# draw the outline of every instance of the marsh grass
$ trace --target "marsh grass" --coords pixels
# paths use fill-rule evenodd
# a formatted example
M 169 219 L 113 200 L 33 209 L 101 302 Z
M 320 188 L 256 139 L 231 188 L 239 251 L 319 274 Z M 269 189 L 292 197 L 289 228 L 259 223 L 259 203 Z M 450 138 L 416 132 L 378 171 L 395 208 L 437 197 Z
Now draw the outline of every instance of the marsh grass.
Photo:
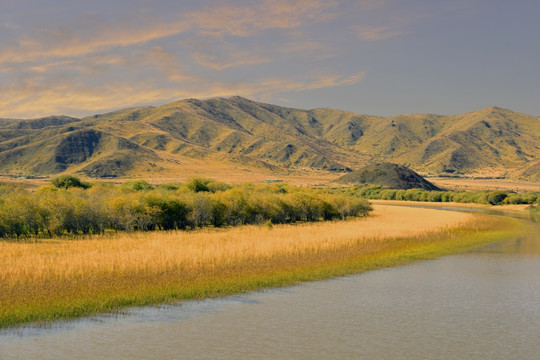
M 420 260 L 457 252 L 482 244 L 502 240 L 516 229 L 515 220 L 491 216 L 446 211 L 377 205 L 372 216 L 353 220 L 294 225 L 244 226 L 225 229 L 205 229 L 193 232 L 178 231 L 122 234 L 111 236 L 97 236 L 76 240 L 57 239 L 40 241 L 35 243 L 0 242 L 0 327 L 32 322 L 39 322 L 78 317 L 97 313 L 117 310 L 127 306 L 153 304 L 219 296 L 264 288 L 322 279 Z

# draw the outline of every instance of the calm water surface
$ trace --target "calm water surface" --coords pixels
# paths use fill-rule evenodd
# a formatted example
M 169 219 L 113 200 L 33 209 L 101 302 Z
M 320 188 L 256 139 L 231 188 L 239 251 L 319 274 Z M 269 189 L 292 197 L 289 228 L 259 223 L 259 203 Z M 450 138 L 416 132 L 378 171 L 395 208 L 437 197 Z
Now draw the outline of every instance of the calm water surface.
M 0 359 L 311 359 L 540 359 L 540 233 L 536 231 L 527 238 L 490 246 L 465 254 L 326 281 L 232 297 L 198 302 L 187 302 L 177 306 L 151 307 L 133 309 L 124 314 L 56 324 L 47 329 L 28 327 L 0 332 Z

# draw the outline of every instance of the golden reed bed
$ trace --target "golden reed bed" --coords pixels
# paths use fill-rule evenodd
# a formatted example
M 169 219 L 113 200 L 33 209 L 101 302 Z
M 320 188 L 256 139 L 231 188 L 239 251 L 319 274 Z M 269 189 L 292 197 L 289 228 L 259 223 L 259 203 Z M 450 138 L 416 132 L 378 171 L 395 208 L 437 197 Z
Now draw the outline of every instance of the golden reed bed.
M 346 221 L 274 226 L 270 228 L 263 226 L 247 226 L 225 229 L 210 229 L 191 232 L 180 231 L 135 233 L 124 233 L 107 237 L 95 237 L 83 240 L 46 240 L 39 243 L 0 243 L 0 280 L 1 284 L 18 283 L 24 279 L 38 279 L 82 276 L 96 272 L 157 271 L 179 266 L 189 268 L 194 268 L 210 264 L 215 265 L 241 261 L 246 258 L 272 257 L 277 255 L 292 254 L 314 249 L 322 251 L 361 242 L 373 244 L 392 237 L 408 237 L 459 225 L 471 220 L 472 214 L 424 209 L 411 209 L 381 205 L 374 208 L 373 216 Z
M 374 268 L 380 265 L 358 265 L 356 261 L 380 261 L 377 254 L 391 254 L 396 260 L 402 256 L 399 251 L 419 254 L 420 248 L 438 254 L 429 248 L 433 242 L 456 241 L 460 235 L 454 230 L 459 228 L 474 232 L 481 227 L 485 230 L 495 225 L 484 216 L 448 211 L 379 205 L 375 205 L 371 216 L 344 221 L 272 226 L 246 226 L 224 229 L 209 229 L 190 232 L 181 231 L 134 233 L 90 237 L 85 239 L 61 239 L 45 240 L 35 243 L 20 243 L 0 242 L 0 327 L 27 322 L 80 316 L 130 305 L 138 305 L 185 298 L 198 298 L 285 284 L 313 278 L 305 274 L 312 273 L 314 279 Z M 319 270 L 340 264 L 346 270 L 319 272 Z M 382 261 L 381 266 L 390 266 Z M 478 240 L 470 245 L 482 242 Z

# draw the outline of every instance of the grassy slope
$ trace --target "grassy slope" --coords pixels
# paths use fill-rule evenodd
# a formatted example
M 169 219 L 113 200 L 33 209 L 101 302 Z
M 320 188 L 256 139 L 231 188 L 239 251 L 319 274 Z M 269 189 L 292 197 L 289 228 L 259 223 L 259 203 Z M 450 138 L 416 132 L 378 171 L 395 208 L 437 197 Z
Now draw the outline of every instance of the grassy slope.
M 154 108 L 150 107 L 126 109 L 111 113 L 78 119 L 60 117 L 22 121 L 12 120 L 0 120 L 0 169 L 36 173 L 82 171 L 90 174 L 98 167 L 108 167 L 116 161 L 119 174 L 140 176 L 148 171 L 177 172 L 182 169 L 178 164 L 187 159 L 200 159 L 227 164 L 246 164 L 248 168 L 276 170 L 307 168 L 330 170 L 357 169 L 374 159 L 391 161 L 407 165 L 415 170 L 424 172 L 459 171 L 465 173 L 480 173 L 488 171 L 490 175 L 501 175 L 506 172 L 512 176 L 524 175 L 532 179 L 538 178 L 538 159 L 540 155 L 540 118 L 495 107 L 466 114 L 446 116 L 424 114 L 383 117 L 370 116 L 329 109 L 302 110 L 261 103 L 238 97 L 201 100 L 185 100 Z M 123 139 L 123 142 L 103 142 L 96 153 L 77 162 L 57 164 L 56 154 L 75 150 L 66 145 L 66 140 L 75 132 L 90 128 L 103 134 L 103 139 Z M 132 162 L 126 152 L 118 151 L 123 143 L 137 150 L 131 154 L 142 161 Z M 37 164 L 49 164 L 41 168 Z
M 363 225 L 362 221 L 329 223 L 295 227 L 278 227 L 274 229 L 244 228 L 197 234 L 191 243 L 189 237 L 182 241 L 176 240 L 173 234 L 145 239 L 139 237 L 102 240 L 89 240 L 79 244 L 67 241 L 56 241 L 48 244 L 0 244 L 21 269 L 3 266 L 0 301 L 0 327 L 39 321 L 49 321 L 83 316 L 95 313 L 115 310 L 127 306 L 152 304 L 189 299 L 198 299 L 322 279 L 416 261 L 459 252 L 483 244 L 504 240 L 523 229 L 516 220 L 490 216 L 450 213 L 421 209 L 379 207 L 379 213 Z M 173 257 L 145 263 L 139 260 L 153 253 Z M 388 228 L 389 218 L 396 219 L 396 210 L 405 219 L 403 224 Z M 174 259 L 175 250 L 179 255 L 188 252 L 187 259 L 192 262 L 191 266 Z M 424 221 L 427 215 L 434 224 L 453 224 L 450 228 L 430 227 Z M 178 251 L 170 244 L 192 244 L 192 249 Z M 310 231 L 323 237 L 313 243 L 308 242 L 314 236 L 304 236 Z M 69 254 L 78 252 L 84 260 L 72 261 Z M 420 232 L 410 224 L 421 217 Z M 62 268 L 62 261 L 54 260 L 55 252 L 59 254 L 68 268 Z M 27 274 L 23 268 L 32 262 L 32 270 Z M 202 249 L 197 236 L 206 238 Z M 199 256 L 189 256 L 189 250 L 199 252 Z M 366 232 L 350 237 L 366 226 Z M 39 266 L 51 260 L 55 266 Z M 466 216 L 468 223 L 458 225 Z M 339 231 L 344 225 L 352 230 Z M 107 266 L 108 256 L 114 256 Z M 168 244 L 166 253 L 162 246 Z M 377 226 L 387 229 L 386 233 Z M 404 232 L 402 236 L 395 235 Z

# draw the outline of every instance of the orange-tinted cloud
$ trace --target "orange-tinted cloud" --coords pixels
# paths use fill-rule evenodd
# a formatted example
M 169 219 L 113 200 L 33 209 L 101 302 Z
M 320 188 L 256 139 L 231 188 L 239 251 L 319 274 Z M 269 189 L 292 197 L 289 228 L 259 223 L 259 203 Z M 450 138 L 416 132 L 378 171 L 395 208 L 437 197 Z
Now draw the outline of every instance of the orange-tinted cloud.
M 294 80 L 287 78 L 271 78 L 260 80 L 260 86 L 256 87 L 257 92 L 263 93 L 267 92 L 267 88 L 271 92 L 278 90 L 281 92 L 293 92 L 311 90 L 338 86 L 355 84 L 362 80 L 364 73 L 347 76 L 343 76 L 334 74 L 322 74 L 309 79 L 301 80 Z
M 387 26 L 375 27 L 369 28 L 371 27 L 364 27 L 360 26 L 355 29 L 359 37 L 365 40 L 371 41 L 375 41 L 384 40 L 396 36 L 403 34 L 403 32 L 391 28 Z
M 207 97 L 237 95 L 257 97 L 268 97 L 284 92 L 297 92 L 307 90 L 353 84 L 361 80 L 363 74 L 348 76 L 328 72 L 308 77 L 302 74 L 292 74 L 286 69 L 252 71 L 253 77 L 246 81 L 229 75 L 243 66 L 254 66 L 290 58 L 320 60 L 333 55 L 323 41 L 306 39 L 302 34 L 309 26 L 334 19 L 339 7 L 337 1 L 309 0 L 265 0 L 240 6 L 233 2 L 220 4 L 216 6 L 169 15 L 166 20 L 138 18 L 108 23 L 100 17 L 92 18 L 82 26 L 61 24 L 35 28 L 27 27 L 18 35 L 10 29 L 16 35 L 0 46 L 0 74 L 3 83 L 0 89 L 0 117 L 31 117 L 62 113 L 77 116 L 140 104 L 163 103 L 185 97 Z M 271 45 L 259 40 L 258 35 L 275 35 L 265 30 L 277 30 L 281 37 Z M 329 69 L 328 65 L 319 68 Z
M 44 83 L 33 83 L 29 81 L 23 84 L 13 83 L 0 89 L 0 117 L 7 118 L 30 118 L 58 114 L 77 116 L 88 115 L 124 107 L 148 104 L 161 104 L 183 98 L 205 98 L 238 95 L 266 99 L 280 93 L 287 92 L 295 92 L 353 84 L 358 83 L 363 77 L 363 73 L 345 76 L 330 74 L 322 74 L 305 79 L 295 80 L 284 78 L 269 78 L 251 82 L 227 82 L 213 81 L 203 78 L 194 79 L 181 88 L 162 87 L 147 83 L 114 83 L 106 84 L 99 88 L 73 82 L 69 80 L 59 81 L 52 86 Z
M 325 44 L 319 41 L 307 40 L 303 40 L 299 41 L 292 41 L 281 46 L 276 50 L 280 53 L 290 57 L 306 57 L 320 59 L 324 59 L 336 56 L 329 47 Z
M 251 53 L 244 51 L 238 52 L 224 54 L 222 53 L 218 54 L 214 54 L 203 52 L 193 52 L 192 55 L 195 61 L 200 65 L 213 70 L 223 70 L 228 68 L 249 65 L 260 64 L 271 61 L 271 59 L 267 57 L 257 56 L 251 55 Z
M 12 62 L 26 62 L 42 59 L 77 57 L 109 50 L 118 47 L 126 47 L 147 43 L 151 41 L 189 32 L 200 34 L 247 36 L 264 29 L 291 29 L 308 22 L 324 21 L 332 16 L 327 11 L 335 5 L 333 1 L 309 0 L 292 1 L 288 0 L 268 0 L 252 6 L 238 6 L 227 4 L 216 7 L 208 7 L 201 11 L 194 11 L 178 15 L 178 20 L 171 22 L 162 22 L 155 20 L 126 22 L 118 24 L 107 24 L 96 22 L 93 27 L 84 29 L 46 28 L 36 29 L 30 34 L 16 40 L 14 44 L 0 48 L 0 63 Z
M 290 29 L 298 27 L 306 23 L 324 21 L 334 17 L 330 10 L 336 6 L 336 1 L 308 0 L 266 0 L 253 6 L 237 6 L 228 4 L 212 8 L 207 7 L 202 11 L 196 11 L 188 14 L 188 18 L 205 34 L 220 35 L 249 36 L 260 30 L 271 29 Z
M 197 65 L 210 69 L 220 71 L 229 68 L 248 65 L 260 64 L 272 61 L 271 57 L 259 54 L 257 50 L 247 51 L 241 49 L 233 43 L 222 39 L 206 36 L 198 36 L 181 43 L 189 48 L 192 59 Z
M 135 26 L 123 24 L 119 25 L 110 25 L 96 24 L 96 28 L 88 33 L 72 31 L 65 31 L 58 29 L 42 29 L 32 36 L 38 39 L 48 39 L 44 41 L 38 41 L 34 39 L 21 38 L 15 46 L 1 48 L 0 63 L 12 62 L 26 62 L 38 60 L 44 61 L 48 59 L 78 57 L 109 50 L 116 47 L 123 47 L 147 43 L 147 42 L 180 33 L 188 29 L 190 25 L 185 21 L 177 21 L 179 22 L 162 24 L 158 23 Z

